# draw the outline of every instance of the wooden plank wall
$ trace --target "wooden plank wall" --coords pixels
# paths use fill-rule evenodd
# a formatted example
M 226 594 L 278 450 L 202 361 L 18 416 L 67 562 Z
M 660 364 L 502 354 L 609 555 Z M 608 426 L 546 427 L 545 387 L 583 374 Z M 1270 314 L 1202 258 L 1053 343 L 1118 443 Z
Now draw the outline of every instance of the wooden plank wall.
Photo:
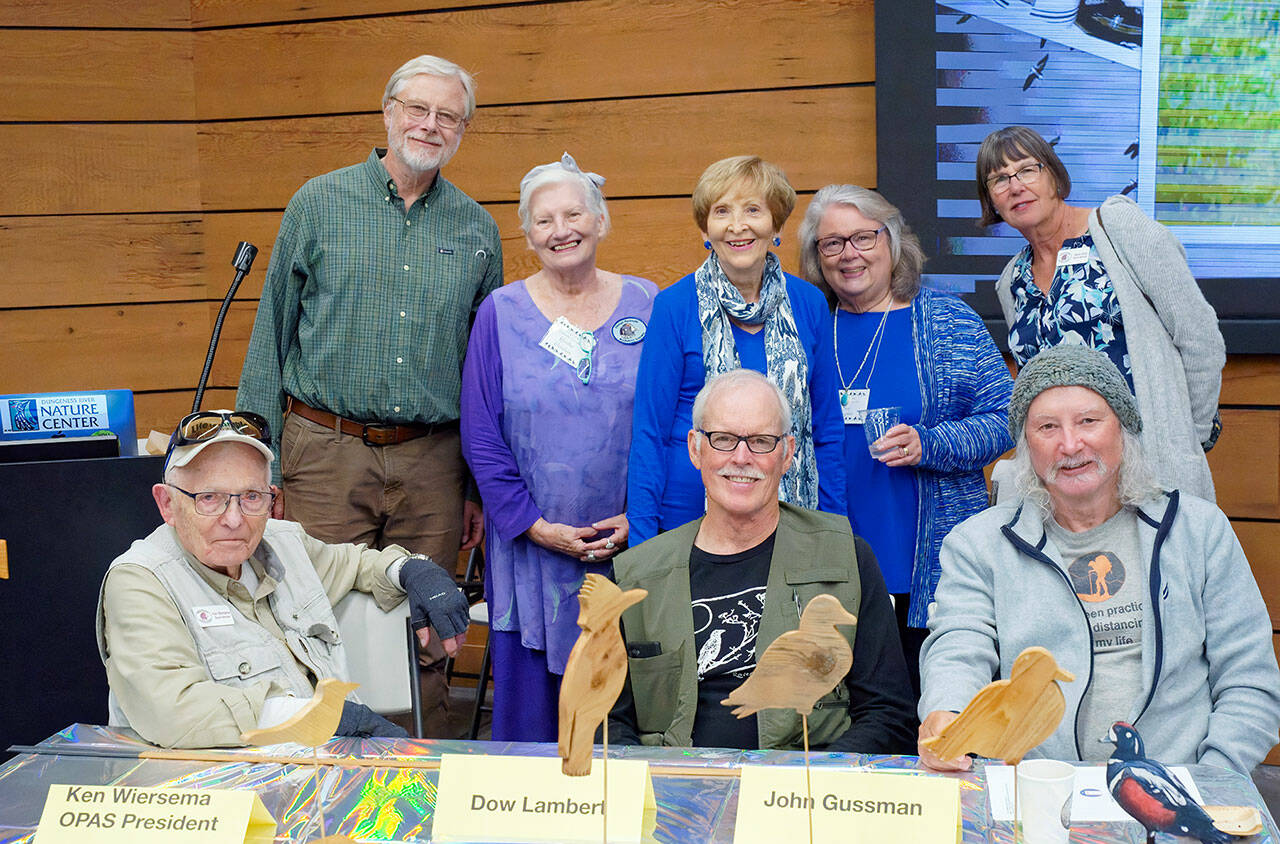
M 213 318 L 231 276 L 229 261 L 237 240 L 249 239 L 263 250 L 227 322 L 205 407 L 230 404 L 281 210 L 305 178 L 360 160 L 386 138 L 377 107 L 386 78 L 403 60 L 426 51 L 452 58 L 476 73 L 481 107 L 446 175 L 489 208 L 502 229 L 509 280 L 534 269 L 514 218 L 519 178 L 529 167 L 571 151 L 584 167 L 605 174 L 615 229 L 600 250 L 602 267 L 648 276 L 664 286 L 695 267 L 704 255 L 686 198 L 703 166 L 726 155 L 753 151 L 782 164 L 803 197 L 833 180 L 874 185 L 876 156 L 873 0 L 579 0 L 567 2 L 498 2 L 487 0 L 135 0 L 124 5 L 82 0 L 0 0 L 0 171 L 6 174 L 0 213 L 0 392 L 123 387 L 136 390 L 140 429 L 166 428 L 189 407 Z M 1236 356 L 1229 362 L 1223 393 L 1225 434 L 1211 457 L 1221 503 L 1231 516 L 1280 623 L 1280 359 Z M 794 268 L 794 221 L 784 230 L 783 262 Z
M 0 334 L 4 339 L 0 392 L 81 388 L 122 386 L 136 390 L 140 429 L 165 428 L 190 405 L 213 316 L 230 280 L 229 260 L 237 240 L 252 240 L 262 251 L 228 318 L 205 406 L 231 401 L 281 209 L 306 178 L 363 159 L 373 145 L 386 142 L 378 105 L 386 77 L 404 60 L 425 51 L 448 56 L 477 77 L 481 107 L 446 175 L 489 208 L 502 227 L 509 279 L 533 269 L 514 211 L 519 179 L 528 168 L 571 150 L 585 167 L 606 175 L 615 231 L 602 248 L 601 265 L 668 283 L 696 266 L 703 254 L 686 198 L 703 166 L 725 155 L 754 151 L 780 163 L 803 193 L 835 180 L 871 184 L 875 173 L 873 8 L 871 0 L 729 2 L 602 0 L 524 3 L 295 0 L 140 0 L 120 7 L 83 0 L 0 0 L 0 78 L 7 92 L 0 118 L 0 164 L 9 175 L 0 206 Z

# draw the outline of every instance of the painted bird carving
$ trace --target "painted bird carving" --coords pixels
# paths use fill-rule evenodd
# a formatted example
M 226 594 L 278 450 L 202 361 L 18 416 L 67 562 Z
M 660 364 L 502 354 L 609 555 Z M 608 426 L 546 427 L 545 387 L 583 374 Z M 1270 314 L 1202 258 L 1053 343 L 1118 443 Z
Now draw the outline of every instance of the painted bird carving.
M 844 609 L 834 596 L 824 594 L 813 597 L 803 611 L 798 628 L 784 633 L 772 642 L 760 657 L 752 674 L 720 703 L 735 707 L 731 712 L 740 719 L 767 708 L 791 708 L 804 717 L 810 714 L 816 701 L 829 692 L 847 675 L 852 664 L 852 652 L 847 639 L 837 630 L 836 626 L 851 626 L 857 623 L 856 616 Z
M 647 596 L 647 590 L 634 589 L 624 592 L 605 576 L 588 573 L 579 592 L 580 611 L 578 621 L 581 632 L 568 658 L 559 696 L 559 754 L 562 759 L 562 772 L 569 776 L 584 776 L 590 773 L 595 732 L 615 703 L 624 683 L 627 669 L 626 651 L 619 627 L 621 613 Z
M 1154 844 L 1156 831 L 1195 838 L 1206 844 L 1223 844 L 1232 840 L 1230 835 L 1216 828 L 1211 817 L 1161 763 L 1146 758 L 1141 737 L 1132 726 L 1124 722 L 1116 722 L 1107 737 L 1115 743 L 1115 750 L 1107 764 L 1107 780 L 1112 796 L 1124 810 L 1145 827 L 1147 834 L 1147 844 Z
M 992 682 L 978 692 L 961 713 L 938 734 L 921 742 L 941 760 L 952 760 L 970 752 L 1016 765 L 1029 750 L 1039 745 L 1057 729 L 1065 709 L 1064 694 L 1055 681 L 1068 682 L 1075 680 L 1072 674 L 1058 667 L 1052 654 L 1043 647 L 1033 646 L 1024 650 L 1013 663 L 1009 678 Z
M 262 745 L 291 742 L 313 747 L 322 745 L 333 737 L 340 721 L 346 696 L 357 688 L 359 684 L 340 681 L 333 678 L 323 678 L 317 683 L 312 699 L 290 718 L 272 727 L 252 730 L 242 733 L 241 739 L 252 745 Z

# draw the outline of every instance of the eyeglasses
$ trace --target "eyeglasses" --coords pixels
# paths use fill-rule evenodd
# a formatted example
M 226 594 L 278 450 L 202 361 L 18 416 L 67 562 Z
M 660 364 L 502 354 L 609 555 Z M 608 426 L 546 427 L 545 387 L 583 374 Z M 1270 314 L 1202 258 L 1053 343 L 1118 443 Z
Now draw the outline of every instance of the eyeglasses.
M 415 121 L 425 120 L 430 114 L 434 113 L 437 127 L 447 130 L 454 130 L 464 121 L 463 117 L 448 111 L 437 109 L 417 103 L 410 103 L 393 96 L 388 98 L 394 101 L 400 105 L 405 114 Z
M 885 231 L 887 227 L 883 226 L 878 229 L 858 231 L 846 237 L 834 235 L 821 238 L 816 241 L 817 248 L 822 255 L 828 257 L 834 257 L 841 254 L 844 250 L 846 242 L 850 244 L 859 252 L 864 252 L 874 248 L 878 240 L 879 234 Z
M 267 491 L 249 490 L 242 493 L 228 493 L 209 491 L 193 493 L 172 484 L 167 485 L 191 498 L 197 513 L 204 516 L 220 516 L 226 512 L 232 499 L 237 499 L 242 514 L 248 516 L 259 516 L 268 514 L 271 510 L 276 497 L 275 493 Z
M 985 181 L 990 194 L 1003 194 L 1011 189 L 1011 179 L 1016 177 L 1023 186 L 1031 186 L 1037 182 L 1045 165 L 1039 161 L 1020 168 L 1014 174 L 1000 174 Z
M 732 433 L 719 431 L 709 431 L 698 429 L 701 434 L 705 437 L 713 449 L 723 452 L 730 452 L 735 450 L 739 443 L 745 442 L 752 453 L 759 454 L 768 454 L 775 450 L 779 441 L 784 437 L 780 435 L 754 434 L 741 436 Z

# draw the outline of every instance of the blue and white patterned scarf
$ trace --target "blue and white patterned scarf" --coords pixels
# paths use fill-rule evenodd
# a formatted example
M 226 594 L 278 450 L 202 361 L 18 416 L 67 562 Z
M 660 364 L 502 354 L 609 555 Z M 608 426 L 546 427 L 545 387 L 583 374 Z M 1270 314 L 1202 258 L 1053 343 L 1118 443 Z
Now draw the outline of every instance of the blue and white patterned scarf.
M 790 468 L 781 480 L 779 498 L 785 502 L 812 509 L 818 507 L 818 475 L 812 435 L 807 356 L 798 334 L 779 260 L 773 253 L 768 253 L 758 301 L 748 304 L 722 270 L 716 255 L 713 251 L 695 274 L 706 378 L 741 367 L 733 336 L 731 318 L 745 325 L 763 325 L 764 341 L 769 379 L 779 386 L 789 401 L 792 413 L 791 433 L 796 439 L 796 453 Z

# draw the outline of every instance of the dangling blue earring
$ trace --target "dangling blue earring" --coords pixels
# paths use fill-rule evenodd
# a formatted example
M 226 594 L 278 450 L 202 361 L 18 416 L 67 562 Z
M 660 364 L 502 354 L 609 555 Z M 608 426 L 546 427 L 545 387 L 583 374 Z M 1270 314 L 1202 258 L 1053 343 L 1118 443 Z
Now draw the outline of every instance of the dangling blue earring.
M 781 246 L 781 240 L 779 236 L 775 236 L 773 239 L 773 244 L 776 248 Z
M 704 240 L 704 248 L 708 250 L 711 250 L 712 246 L 710 241 L 708 240 Z

